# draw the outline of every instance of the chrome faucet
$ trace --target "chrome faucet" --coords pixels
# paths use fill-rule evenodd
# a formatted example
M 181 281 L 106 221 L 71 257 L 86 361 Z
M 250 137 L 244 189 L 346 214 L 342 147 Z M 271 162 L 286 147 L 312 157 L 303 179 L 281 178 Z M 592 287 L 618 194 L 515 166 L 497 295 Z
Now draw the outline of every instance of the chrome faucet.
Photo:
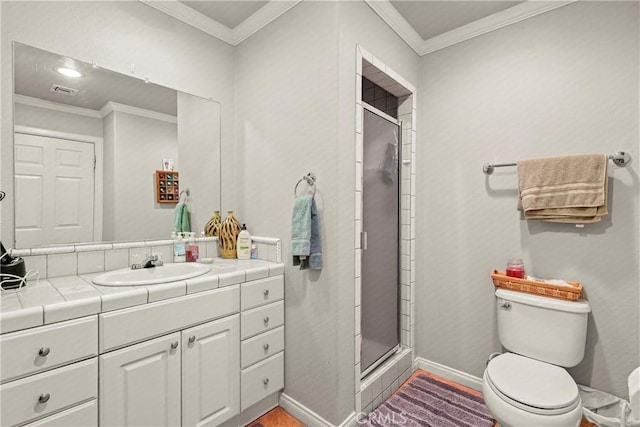
M 131 265 L 131 269 L 135 269 L 150 268 L 161 266 L 163 265 L 163 261 L 159 257 L 157 254 L 152 254 L 147 256 L 139 263 L 134 263 Z

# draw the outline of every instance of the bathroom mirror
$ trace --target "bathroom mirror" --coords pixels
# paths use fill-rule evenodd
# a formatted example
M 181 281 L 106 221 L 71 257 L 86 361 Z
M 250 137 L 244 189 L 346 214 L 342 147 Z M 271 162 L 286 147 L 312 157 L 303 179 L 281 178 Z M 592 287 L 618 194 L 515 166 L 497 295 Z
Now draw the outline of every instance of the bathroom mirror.
M 187 197 L 192 232 L 201 232 L 213 211 L 220 209 L 220 103 L 154 84 L 136 77 L 115 72 L 14 41 L 14 123 L 15 247 L 20 248 L 88 242 L 168 239 L 173 228 L 175 209 L 178 199 Z M 158 175 L 164 179 L 171 175 L 172 182 L 157 182 L 156 171 L 172 169 L 175 173 Z

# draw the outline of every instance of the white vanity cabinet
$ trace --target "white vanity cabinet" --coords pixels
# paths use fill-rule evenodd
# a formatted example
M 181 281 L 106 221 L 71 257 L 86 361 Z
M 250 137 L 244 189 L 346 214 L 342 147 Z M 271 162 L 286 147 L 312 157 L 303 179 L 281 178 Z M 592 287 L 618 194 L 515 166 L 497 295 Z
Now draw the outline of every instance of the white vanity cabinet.
M 6 426 L 22 425 L 31 422 L 35 425 L 97 426 L 96 399 L 98 395 L 97 332 L 97 320 L 96 315 L 14 332 L 0 336 L 0 346 L 2 354 L 0 361 L 0 376 L 2 383 L 0 387 L 0 425 Z
M 100 426 L 137 426 L 142 425 L 165 426 L 215 426 L 239 413 L 240 385 L 239 348 L 239 319 L 237 314 L 138 344 L 100 356 Z
M 240 376 L 239 315 L 236 314 L 223 319 L 211 322 L 182 331 L 182 426 L 215 426 L 240 412 Z
M 106 350 L 136 340 L 195 324 L 191 327 L 100 355 L 100 426 L 137 426 L 141 425 L 176 426 L 216 425 L 239 413 L 240 386 L 239 323 L 240 291 L 238 285 L 223 288 L 100 315 L 101 347 Z
M 100 382 L 99 405 L 101 426 L 137 426 L 141 425 L 170 426 L 181 425 L 181 364 L 180 333 L 177 332 L 100 356 Z
M 202 286 L 208 280 L 219 287 L 132 306 L 56 323 L 7 333 L 0 335 L 0 426 L 166 426 L 214 426 L 234 421 L 241 412 L 284 387 L 284 279 L 281 265 L 254 267 L 223 275 L 200 279 L 195 285 Z M 241 417 L 256 411 L 257 405 Z
M 284 276 L 276 276 L 241 284 L 241 291 L 242 310 L 241 315 L 241 358 L 242 362 L 241 381 L 241 407 L 243 411 L 270 394 L 283 388 L 284 384 Z

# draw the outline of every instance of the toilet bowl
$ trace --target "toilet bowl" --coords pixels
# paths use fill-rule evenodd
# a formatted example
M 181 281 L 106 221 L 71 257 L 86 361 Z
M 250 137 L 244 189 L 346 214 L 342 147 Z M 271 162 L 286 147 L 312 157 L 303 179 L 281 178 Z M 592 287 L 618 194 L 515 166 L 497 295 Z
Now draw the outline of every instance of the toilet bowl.
M 491 359 L 483 376 L 483 395 L 485 403 L 502 427 L 578 427 L 582 416 L 582 407 L 577 385 L 564 368 L 512 353 L 506 353 Z

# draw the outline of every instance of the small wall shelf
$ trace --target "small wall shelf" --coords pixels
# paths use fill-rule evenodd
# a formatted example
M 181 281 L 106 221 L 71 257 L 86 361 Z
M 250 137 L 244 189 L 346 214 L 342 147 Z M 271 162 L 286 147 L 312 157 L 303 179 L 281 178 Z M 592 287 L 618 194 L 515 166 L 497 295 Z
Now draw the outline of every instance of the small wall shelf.
M 178 203 L 180 191 L 179 188 L 179 172 L 175 171 L 156 170 L 156 201 L 159 203 Z

